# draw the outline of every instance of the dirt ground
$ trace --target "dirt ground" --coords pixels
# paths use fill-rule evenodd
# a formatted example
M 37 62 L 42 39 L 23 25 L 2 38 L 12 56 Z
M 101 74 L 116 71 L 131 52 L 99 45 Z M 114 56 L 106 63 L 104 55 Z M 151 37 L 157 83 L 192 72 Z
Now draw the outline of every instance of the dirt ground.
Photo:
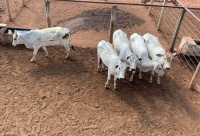
M 49 57 L 44 59 L 44 51 L 40 50 L 37 55 L 35 63 L 29 63 L 33 52 L 22 45 L 14 47 L 10 44 L 4 45 L 0 45 L 0 135 L 5 136 L 86 136 L 94 135 L 103 136 L 195 136 L 199 136 L 200 132 L 200 94 L 187 89 L 191 77 L 177 57 L 174 58 L 169 71 L 165 71 L 165 75 L 161 79 L 161 84 L 157 85 L 155 76 L 152 84 L 148 82 L 151 73 L 144 73 L 142 81 L 138 77 L 137 72 L 132 83 L 127 80 L 130 76 L 129 70 L 126 73 L 126 80 L 122 81 L 117 80 L 118 91 L 113 91 L 113 79 L 111 80 L 108 91 L 104 89 L 107 75 L 107 71 L 97 72 L 97 61 L 96 48 L 99 41 L 103 39 L 108 40 L 109 28 L 110 10 L 112 5 L 91 4 L 62 2 L 51 0 L 51 9 L 52 25 L 67 27 L 72 30 L 72 43 L 75 47 L 75 51 L 71 51 L 69 59 L 64 59 L 65 54 L 62 47 L 48 47 Z M 17 0 L 12 0 L 10 3 L 12 13 L 13 21 L 9 23 L 6 15 L 4 1 L 0 2 L 1 7 L 0 10 L 1 15 L 0 20 L 10 26 L 32 28 L 43 28 L 47 26 L 45 15 L 44 1 L 36 0 L 25 0 L 26 7 L 21 7 L 21 1 Z M 117 19 L 115 29 L 122 29 L 130 36 L 134 31 L 142 35 L 148 32 L 158 36 L 165 49 L 169 48 L 168 44 L 159 32 L 155 30 L 156 25 L 152 19 L 147 14 L 147 8 L 134 6 L 124 6 L 118 5 Z M 121 0 L 122 3 L 129 0 Z M 140 0 L 136 0 L 135 2 L 140 2 Z

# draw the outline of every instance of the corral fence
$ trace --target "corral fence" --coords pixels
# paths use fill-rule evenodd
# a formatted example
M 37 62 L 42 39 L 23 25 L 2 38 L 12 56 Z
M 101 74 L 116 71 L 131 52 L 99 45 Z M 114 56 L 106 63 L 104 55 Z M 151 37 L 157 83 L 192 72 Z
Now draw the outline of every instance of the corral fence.
M 176 0 L 141 0 L 141 3 L 135 3 L 115 2 L 101 1 L 97 1 L 67 0 L 59 0 L 57 1 L 75 2 L 79 2 L 99 4 L 110 4 L 114 6 L 111 13 L 110 28 L 110 36 L 109 38 L 111 43 L 111 37 L 113 30 L 114 23 L 116 18 L 116 5 L 124 5 L 141 6 L 149 8 L 148 13 L 155 21 L 157 25 L 157 30 L 161 32 L 167 41 L 169 45 L 168 51 L 172 52 L 176 51 L 178 55 L 177 55 L 179 59 L 184 66 L 191 77 L 191 81 L 189 85 L 189 89 L 193 89 L 200 84 L 200 62 L 199 64 L 200 58 L 200 19 L 196 15 L 200 15 L 200 8 L 190 7 L 185 7 L 180 1 Z M 47 21 L 48 27 L 51 27 L 50 1 L 51 0 L 45 0 L 46 17 Z M 9 19 L 12 20 L 10 11 L 9 6 L 8 0 L 5 0 L 7 7 Z M 22 5 L 25 6 L 24 0 L 22 0 Z
M 155 21 L 157 25 L 157 30 L 161 31 L 163 35 L 168 42 L 171 46 L 170 51 L 177 51 L 179 60 L 182 62 L 192 79 L 189 85 L 189 89 L 193 89 L 196 83 L 197 87 L 200 83 L 200 72 L 199 68 L 200 62 L 199 64 L 200 58 L 200 20 L 196 15 L 200 15 L 200 9 L 189 9 L 184 6 L 180 1 L 176 0 L 177 1 L 163 0 L 148 0 L 150 1 L 145 0 L 141 1 L 144 3 L 159 4 L 161 4 L 165 6 L 170 5 L 182 6 L 184 8 L 179 8 L 161 7 L 163 8 L 155 7 L 149 7 L 148 13 Z

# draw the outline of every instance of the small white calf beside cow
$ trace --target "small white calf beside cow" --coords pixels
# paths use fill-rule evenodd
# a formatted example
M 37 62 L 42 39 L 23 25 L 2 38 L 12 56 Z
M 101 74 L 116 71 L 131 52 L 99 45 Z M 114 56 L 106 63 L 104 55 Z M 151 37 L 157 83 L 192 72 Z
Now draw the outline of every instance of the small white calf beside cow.
M 40 47 L 42 47 L 45 52 L 46 56 L 48 55 L 48 50 L 47 52 L 46 46 L 60 46 L 58 45 L 64 46 L 64 47 L 66 50 L 66 54 L 65 58 L 68 58 L 70 51 L 70 30 L 66 28 L 58 27 L 51 27 L 53 28 L 49 28 L 32 30 L 25 32 L 19 32 L 15 31 L 13 35 L 13 46 L 15 46 L 18 44 L 25 44 L 26 47 L 32 49 L 34 49 L 33 54 L 33 58 L 32 56 L 31 62 L 33 62 L 35 61 L 35 57 Z M 72 48 L 73 50 L 73 45 Z

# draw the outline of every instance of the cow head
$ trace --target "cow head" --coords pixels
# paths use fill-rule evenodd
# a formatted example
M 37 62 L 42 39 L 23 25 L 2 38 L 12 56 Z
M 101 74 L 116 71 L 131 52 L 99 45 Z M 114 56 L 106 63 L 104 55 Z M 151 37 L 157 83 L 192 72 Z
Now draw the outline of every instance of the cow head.
M 126 58 L 126 62 L 128 62 L 130 66 L 130 67 L 129 71 L 133 71 L 131 70 L 135 71 L 136 70 L 137 60 L 138 62 L 138 57 L 137 57 L 133 54 L 132 54 Z
M 14 31 L 13 38 L 13 40 L 12 45 L 15 46 L 18 44 L 21 44 L 19 40 L 20 38 L 18 37 L 20 37 L 17 31 Z
M 127 64 L 124 62 L 119 61 L 119 63 L 117 63 L 115 67 L 117 75 L 116 75 L 118 79 L 124 79 L 125 72 L 127 67 Z
M 168 52 L 164 54 L 156 54 L 155 58 L 156 56 L 156 58 L 153 59 L 158 62 L 162 65 L 164 69 L 170 69 L 170 65 L 174 56 L 177 54 L 175 53 Z
M 163 66 L 162 68 L 161 64 L 157 63 L 159 64 L 157 64 L 154 66 L 154 70 L 158 75 L 159 76 L 163 76 L 164 75 Z

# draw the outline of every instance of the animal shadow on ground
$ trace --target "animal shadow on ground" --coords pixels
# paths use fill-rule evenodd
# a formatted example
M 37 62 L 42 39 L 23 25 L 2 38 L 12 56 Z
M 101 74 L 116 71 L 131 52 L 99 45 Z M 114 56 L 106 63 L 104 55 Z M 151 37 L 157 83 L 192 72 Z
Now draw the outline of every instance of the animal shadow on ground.
M 76 33 L 76 32 L 84 30 L 93 29 L 97 31 L 99 31 L 102 29 L 109 29 L 110 25 L 111 11 L 112 10 L 108 8 L 104 8 L 102 9 L 94 9 L 82 12 L 82 13 L 75 16 L 71 18 L 59 21 L 57 24 L 60 26 L 70 28 L 68 29 L 72 30 L 72 33 Z M 139 17 L 128 12 L 118 9 L 117 11 L 117 15 L 115 27 L 117 29 L 121 28 L 125 28 L 128 26 L 132 26 L 136 25 L 139 26 L 146 22 L 145 21 Z
M 49 52 L 49 58 L 44 58 L 44 51 L 40 51 L 37 56 L 36 63 L 30 63 L 28 59 L 22 59 L 32 56 L 32 51 L 25 50 L 25 47 L 19 46 L 15 47 L 9 46 L 5 46 L 6 50 L 8 50 L 8 55 L 17 56 L 12 58 L 12 62 L 18 64 L 21 68 L 26 69 L 25 74 L 27 73 L 36 81 L 44 81 L 48 80 L 53 79 L 61 84 L 68 81 L 79 82 L 79 87 L 84 86 L 84 88 L 94 85 L 97 86 L 92 90 L 93 92 L 97 91 L 104 90 L 102 93 L 109 95 L 115 94 L 120 100 L 128 104 L 131 110 L 136 110 L 140 115 L 141 119 L 146 120 L 150 120 L 153 115 L 163 114 L 169 110 L 174 110 L 180 112 L 185 112 L 190 118 L 195 119 L 199 118 L 199 114 L 191 105 L 186 98 L 179 85 L 166 71 L 165 75 L 161 79 L 161 84 L 159 85 L 156 84 L 156 74 L 153 78 L 153 82 L 152 84 L 148 82 L 151 73 L 143 73 L 143 79 L 138 79 L 138 72 L 136 72 L 133 82 L 128 81 L 131 73 L 127 71 L 125 76 L 127 80 L 118 80 L 117 83 L 118 90 L 113 92 L 113 76 L 111 79 L 109 86 L 110 89 L 105 91 L 104 88 L 107 78 L 107 71 L 97 72 L 97 50 L 94 48 L 85 48 L 75 47 L 77 51 L 70 51 L 70 59 L 64 59 L 65 54 L 60 47 L 52 48 L 47 48 Z M 100 94 L 100 92 L 97 92 L 93 95 Z M 93 96 L 98 98 L 100 96 Z M 59 80 L 63 80 L 62 82 Z

